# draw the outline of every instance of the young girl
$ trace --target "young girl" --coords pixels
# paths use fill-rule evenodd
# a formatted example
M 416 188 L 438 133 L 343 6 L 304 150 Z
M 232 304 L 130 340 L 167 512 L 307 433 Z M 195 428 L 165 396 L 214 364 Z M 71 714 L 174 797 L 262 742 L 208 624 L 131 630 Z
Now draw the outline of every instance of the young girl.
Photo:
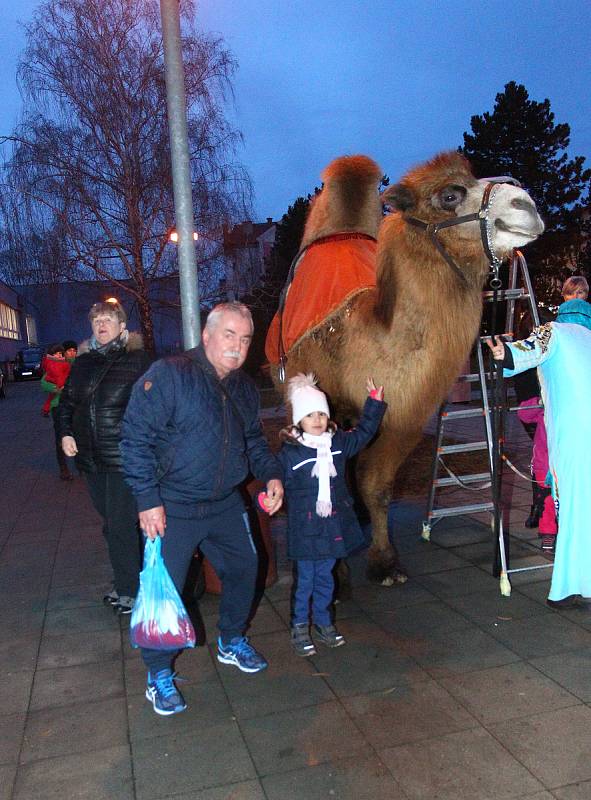
M 294 588 L 291 628 L 291 638 L 294 651 L 301 656 L 310 656 L 316 653 L 309 626 L 311 601 L 314 636 L 325 645 L 336 648 L 346 642 L 333 625 L 330 610 L 334 588 L 332 572 L 336 559 L 344 557 L 362 544 L 364 538 L 353 509 L 353 503 L 345 482 L 345 462 L 371 441 L 378 429 L 386 408 L 383 398 L 383 387 L 376 388 L 372 379 L 367 380 L 368 396 L 357 428 L 346 432 L 337 430 L 336 424 L 329 419 L 329 408 L 325 394 L 317 388 L 315 376 L 300 373 L 289 381 L 288 397 L 292 407 L 293 426 L 282 431 L 283 444 L 279 456 L 285 471 L 285 492 L 288 505 L 288 557 L 296 562 L 296 584 Z

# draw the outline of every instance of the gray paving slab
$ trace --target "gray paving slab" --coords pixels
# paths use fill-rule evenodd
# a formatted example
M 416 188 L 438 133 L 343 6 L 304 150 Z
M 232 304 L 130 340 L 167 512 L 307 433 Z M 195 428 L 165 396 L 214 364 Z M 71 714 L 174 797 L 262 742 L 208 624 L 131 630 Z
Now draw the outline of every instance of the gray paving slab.
M 94 631 L 92 636 L 88 637 L 77 634 L 67 633 L 43 637 L 39 657 L 39 664 L 41 668 L 65 667 L 79 664 L 105 661 L 120 658 L 121 634 L 119 627 L 109 630 Z
M 200 790 L 194 790 L 188 793 L 175 794 L 173 800 L 268 800 L 268 795 L 266 795 L 259 781 L 247 781 L 238 783 L 229 783 L 223 786 L 218 786 Z M 171 796 L 167 794 L 157 800 L 170 800 Z
M 564 786 L 566 784 L 591 780 L 591 759 L 584 755 L 581 748 L 588 750 L 588 746 L 591 741 L 591 708 L 584 705 L 551 711 L 496 724 L 490 727 L 490 731 L 503 745 L 517 759 L 548 788 Z
M 124 697 L 125 691 L 121 663 L 115 660 L 48 669 L 37 669 L 35 676 L 29 710 L 34 711 L 61 706 L 115 697 Z M 91 698 L 88 697 L 91 686 Z
M 343 705 L 354 720 L 357 726 L 376 750 L 382 749 L 401 744 L 432 738 L 455 731 L 478 727 L 478 720 L 470 713 L 444 688 L 434 681 L 431 680 L 410 685 L 401 682 L 385 691 L 359 695 L 343 699 Z
M 451 677 L 440 678 L 441 684 L 472 714 L 485 725 L 510 719 L 518 718 L 547 710 L 579 705 L 580 699 L 532 666 L 523 662 L 510 664 Z
M 354 619 L 343 621 L 339 628 L 347 640 L 347 645 L 334 649 L 317 646 L 317 655 L 311 659 L 318 671 L 338 697 L 342 697 L 369 692 L 389 689 L 394 685 L 409 685 L 428 679 L 428 675 L 407 652 L 406 642 L 368 623 Z
M 252 780 L 257 777 L 253 763 L 236 722 L 229 720 L 216 723 L 207 729 L 207 735 L 197 736 L 194 732 L 177 735 L 169 729 L 163 729 L 156 747 L 152 738 L 136 740 L 132 745 L 132 751 L 135 775 L 136 800 L 154 800 L 163 796 L 191 792 L 215 786 Z
M 531 773 L 484 729 L 471 729 L 380 751 L 380 756 L 402 787 L 407 796 L 413 800 L 432 798 L 439 800 L 465 800 L 525 797 L 545 788 Z
M 41 760 L 22 765 L 19 769 L 12 800 L 64 800 L 69 797 L 78 800 L 133 800 L 134 796 L 132 772 L 129 747 L 125 745 L 91 752 Z
M 127 706 L 129 737 L 133 744 L 146 739 L 157 739 L 162 735 L 179 735 L 192 734 L 200 739 L 210 735 L 209 729 L 221 722 L 233 720 L 233 710 L 226 694 L 218 681 L 212 681 L 196 683 L 189 681 L 178 681 L 178 685 L 188 706 L 187 712 L 167 718 L 160 717 L 154 713 L 152 703 L 146 699 L 144 690 L 141 694 L 133 694 L 128 697 Z
M 437 632 L 416 641 L 413 648 L 407 648 L 422 667 L 434 677 L 444 677 L 450 675 L 460 674 L 519 661 L 519 656 L 483 631 L 472 627 L 468 627 L 443 633 Z
M 77 753 L 93 752 L 113 746 L 125 745 L 128 741 L 125 699 L 121 697 L 113 697 L 102 700 L 95 701 L 88 698 L 82 703 L 51 707 L 29 712 L 26 725 L 21 756 L 22 763 Z
M 588 800 L 591 796 L 591 781 L 585 781 L 572 784 L 568 786 L 553 789 L 553 794 L 556 800 Z
M 517 619 L 527 619 L 533 616 L 547 613 L 548 609 L 545 605 L 526 596 L 518 590 L 514 590 L 509 597 L 502 596 L 498 588 L 479 591 L 468 595 L 450 596 L 446 597 L 446 603 L 465 617 L 487 630 L 501 622 Z
M 324 677 L 326 671 L 316 658 L 312 659 L 298 657 L 292 650 L 286 629 L 281 636 L 271 635 L 258 637 L 256 644 L 269 662 L 269 667 L 263 672 L 251 676 L 241 672 L 231 665 L 218 664 L 219 676 L 237 718 L 241 720 L 276 712 L 287 711 L 328 701 L 334 699 L 334 693 Z
M 395 634 L 399 637 L 411 639 L 423 637 L 433 632 L 440 631 L 448 631 L 468 627 L 472 624 L 466 617 L 455 611 L 446 604 L 440 601 L 434 601 L 404 608 L 373 613 L 371 618 L 386 630 Z
M 542 658 L 534 658 L 531 662 L 536 668 L 584 702 L 591 703 L 591 647 L 580 651 L 572 651 Z
M 0 800 L 11 800 L 12 797 L 13 787 L 16 777 L 17 769 L 16 765 L 0 765 Z
M 268 776 L 261 780 L 268 800 L 321 800 L 334 797 L 340 800 L 374 800 L 378 798 L 386 798 L 390 800 L 406 800 L 406 796 L 390 772 L 375 755 L 335 760 L 319 765 L 311 765 L 306 768 Z
M 522 657 L 526 659 L 566 652 L 591 646 L 591 632 L 571 622 L 566 618 L 548 612 L 548 614 L 538 615 L 525 620 L 501 620 L 494 626 L 490 630 L 491 635 Z
M 0 765 L 17 764 L 20 750 L 22 737 L 26 720 L 26 713 L 0 715 Z
M 241 730 L 260 776 L 265 776 L 274 773 L 282 773 L 313 764 L 325 763 L 348 756 L 362 758 L 371 755 L 371 747 L 340 703 L 335 701 L 246 720 L 241 723 Z

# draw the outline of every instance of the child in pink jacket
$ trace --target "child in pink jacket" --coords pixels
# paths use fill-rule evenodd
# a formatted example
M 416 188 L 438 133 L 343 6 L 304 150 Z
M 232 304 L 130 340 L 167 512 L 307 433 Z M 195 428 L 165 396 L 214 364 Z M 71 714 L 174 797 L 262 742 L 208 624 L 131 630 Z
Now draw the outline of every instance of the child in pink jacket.
M 539 535 L 542 541 L 541 547 L 543 551 L 554 552 L 558 529 L 555 506 L 549 486 L 546 482 L 549 468 L 547 437 L 544 421 L 544 412 L 542 408 L 535 408 L 531 406 L 540 405 L 540 397 L 533 397 L 520 403 L 518 414 L 520 421 L 525 424 L 529 423 L 536 425 L 533 441 L 532 462 L 532 469 L 533 477 L 544 494 L 543 507 L 539 522 Z

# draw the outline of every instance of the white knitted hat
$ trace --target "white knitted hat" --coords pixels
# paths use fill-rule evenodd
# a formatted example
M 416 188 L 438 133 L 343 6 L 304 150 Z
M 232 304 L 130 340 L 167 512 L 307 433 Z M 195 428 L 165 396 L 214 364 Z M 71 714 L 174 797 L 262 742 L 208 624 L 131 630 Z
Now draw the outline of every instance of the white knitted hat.
M 298 425 L 301 420 L 310 413 L 317 411 L 324 412 L 330 418 L 330 412 L 325 394 L 315 386 L 317 379 L 312 373 L 306 374 L 299 373 L 289 380 L 288 387 L 288 398 L 292 406 L 292 417 L 294 425 Z

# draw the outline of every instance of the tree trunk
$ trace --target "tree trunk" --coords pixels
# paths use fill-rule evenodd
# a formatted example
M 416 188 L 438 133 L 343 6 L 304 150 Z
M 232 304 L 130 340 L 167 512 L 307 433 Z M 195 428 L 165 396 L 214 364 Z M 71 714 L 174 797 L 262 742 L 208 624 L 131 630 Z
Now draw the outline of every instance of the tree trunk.
M 144 348 L 150 353 L 155 355 L 155 347 L 154 332 L 151 307 L 147 296 L 143 294 L 138 299 L 138 306 L 141 328 L 144 344 Z

